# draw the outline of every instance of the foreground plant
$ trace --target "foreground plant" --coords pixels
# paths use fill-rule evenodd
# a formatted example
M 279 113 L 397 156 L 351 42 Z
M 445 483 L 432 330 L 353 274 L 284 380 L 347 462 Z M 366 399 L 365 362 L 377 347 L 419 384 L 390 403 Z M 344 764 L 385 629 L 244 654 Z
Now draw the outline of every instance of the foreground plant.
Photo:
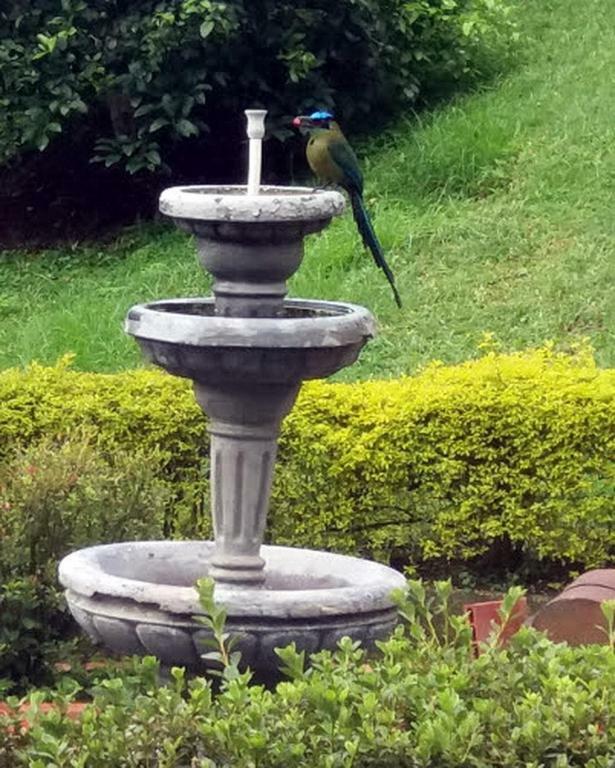
M 214 594 L 215 588 L 215 581 L 210 578 L 204 578 L 197 581 L 196 587 L 199 595 L 199 601 L 205 613 L 194 617 L 200 622 L 211 632 L 211 637 L 205 644 L 212 649 L 203 654 L 203 659 L 211 665 L 210 673 L 230 680 L 239 675 L 238 665 L 241 659 L 240 651 L 232 651 L 237 641 L 226 630 L 227 612 L 223 605 L 216 602 Z
M 607 600 L 602 603 L 601 608 L 605 621 L 606 625 L 603 629 L 606 635 L 609 647 L 615 652 L 615 600 Z
M 448 605 L 450 586 L 443 582 L 431 589 L 416 581 L 396 597 L 404 619 L 388 641 L 378 644 L 378 652 L 371 653 L 345 638 L 335 653 L 323 652 L 308 660 L 293 646 L 278 651 L 287 679 L 272 690 L 249 683 L 249 674 L 222 678 L 218 695 L 213 694 L 211 682 L 201 678 L 188 680 L 181 669 L 173 669 L 169 686 L 160 684 L 154 659 L 142 660 L 126 675 L 101 683 L 90 706 L 77 723 L 57 713 L 39 718 L 27 734 L 3 730 L 6 765 L 27 765 L 33 768 L 240 768 L 496 768 L 561 768 L 568 767 L 609 768 L 615 757 L 615 717 L 612 712 L 612 692 L 615 688 L 615 654 L 609 646 L 574 648 L 554 644 L 530 629 L 522 629 L 504 649 L 492 638 L 478 659 L 472 658 L 470 629 L 464 617 L 451 615 Z M 506 601 L 512 611 L 518 594 L 511 593 Z

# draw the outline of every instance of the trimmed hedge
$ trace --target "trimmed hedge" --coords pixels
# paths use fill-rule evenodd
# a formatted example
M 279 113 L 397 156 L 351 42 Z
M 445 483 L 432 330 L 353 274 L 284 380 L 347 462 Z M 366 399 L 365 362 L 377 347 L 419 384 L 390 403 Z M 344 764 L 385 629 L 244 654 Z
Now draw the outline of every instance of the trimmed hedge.
M 350 384 L 312 383 L 305 386 L 283 429 L 268 534 L 276 543 L 328 548 L 382 558 L 410 557 L 416 563 L 442 558 L 467 560 L 508 547 L 530 558 L 594 566 L 606 563 L 615 556 L 615 370 L 598 370 L 588 352 L 566 355 L 548 349 L 508 355 L 493 354 L 456 366 L 431 365 L 415 377 Z M 176 536 L 205 535 L 209 529 L 209 511 L 197 503 L 206 469 L 208 445 L 205 422 L 193 398 L 189 383 L 149 369 L 111 375 L 74 372 L 65 360 L 55 367 L 34 367 L 0 373 L 0 459 L 7 459 L 18 446 L 92 425 L 103 449 L 158 451 L 162 472 L 182 498 L 168 515 L 166 530 Z

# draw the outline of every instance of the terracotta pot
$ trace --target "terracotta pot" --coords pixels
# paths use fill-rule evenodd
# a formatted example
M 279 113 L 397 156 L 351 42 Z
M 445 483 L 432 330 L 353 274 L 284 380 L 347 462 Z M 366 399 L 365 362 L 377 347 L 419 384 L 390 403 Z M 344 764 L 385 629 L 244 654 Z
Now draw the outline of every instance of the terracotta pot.
M 485 642 L 496 628 L 501 626 L 501 618 L 498 612 L 502 605 L 502 600 L 496 600 L 464 605 L 464 611 L 468 614 L 472 628 L 476 654 L 480 653 L 480 644 Z M 526 597 L 521 597 L 518 601 L 509 620 L 501 633 L 499 643 L 504 645 L 520 628 L 526 621 L 528 617 L 528 609 Z
M 596 569 L 581 575 L 537 613 L 532 623 L 535 628 L 546 633 L 553 642 L 566 642 L 571 645 L 592 644 L 607 644 L 606 623 L 601 608 L 602 602 L 615 599 L 615 569 Z

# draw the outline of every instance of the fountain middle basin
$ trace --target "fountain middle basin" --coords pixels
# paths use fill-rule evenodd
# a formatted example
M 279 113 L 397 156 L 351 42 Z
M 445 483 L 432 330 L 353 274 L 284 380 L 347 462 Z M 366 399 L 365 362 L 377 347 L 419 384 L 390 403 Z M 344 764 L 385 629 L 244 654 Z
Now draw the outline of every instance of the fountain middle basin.
M 326 377 L 353 363 L 367 340 L 375 334 L 375 325 L 371 314 L 362 307 L 348 303 L 285 299 L 277 317 L 224 317 L 216 315 L 216 307 L 214 298 L 196 298 L 157 301 L 133 307 L 128 314 L 125 326 L 127 333 L 137 338 L 143 352 L 150 361 L 171 373 L 198 381 L 232 382 L 237 375 L 254 383 L 299 382 L 306 379 Z
M 310 653 L 326 648 L 333 649 L 342 636 L 349 636 L 367 646 L 389 635 L 396 623 L 396 611 L 389 598 L 391 590 L 404 584 L 402 575 L 378 563 L 326 552 L 277 546 L 261 546 L 261 553 L 266 563 L 264 582 L 254 587 L 218 584 L 214 596 L 224 604 L 228 614 L 227 629 L 237 640 L 237 648 L 242 654 L 242 665 L 249 666 L 262 677 L 274 677 L 280 663 L 273 649 L 295 642 L 298 648 Z M 154 654 L 164 664 L 185 666 L 194 671 L 204 671 L 205 640 L 210 635 L 194 616 L 203 613 L 193 584 L 210 573 L 214 542 L 187 541 L 123 542 L 87 548 L 69 555 L 61 563 L 60 576 L 71 612 L 93 640 L 118 653 Z

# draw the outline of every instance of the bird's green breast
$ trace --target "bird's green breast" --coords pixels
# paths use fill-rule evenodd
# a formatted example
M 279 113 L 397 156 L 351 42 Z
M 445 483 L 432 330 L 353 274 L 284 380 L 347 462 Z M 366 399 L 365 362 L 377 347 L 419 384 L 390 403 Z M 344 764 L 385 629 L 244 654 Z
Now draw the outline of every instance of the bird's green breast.
M 344 172 L 331 157 L 330 148 L 330 143 L 333 138 L 328 135 L 329 131 L 315 131 L 309 140 L 306 153 L 308 162 L 315 175 L 322 181 L 328 183 L 342 184 L 344 180 Z

